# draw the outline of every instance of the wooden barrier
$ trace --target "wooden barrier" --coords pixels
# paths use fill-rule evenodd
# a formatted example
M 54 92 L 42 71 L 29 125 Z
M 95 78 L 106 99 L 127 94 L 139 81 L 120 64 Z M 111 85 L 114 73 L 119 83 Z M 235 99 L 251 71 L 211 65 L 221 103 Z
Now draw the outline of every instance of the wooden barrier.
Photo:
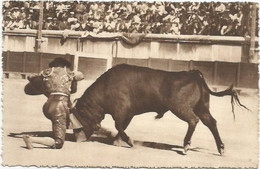
M 251 88 L 258 89 L 258 64 L 248 63 L 235 63 L 221 62 L 215 61 L 217 62 L 199 61 L 186 61 L 167 59 L 152 59 L 154 58 L 146 59 L 136 59 L 116 58 L 113 62 L 113 66 L 124 63 L 134 65 L 141 66 L 145 66 L 156 69 L 170 71 L 179 71 L 197 69 L 195 70 L 200 70 L 203 74 L 208 84 L 213 85 L 228 86 L 232 84 L 236 87 L 243 88 Z
M 169 71 L 179 71 L 196 69 L 201 71 L 207 81 L 211 85 L 216 85 L 227 86 L 233 83 L 236 87 L 245 88 L 258 88 L 258 64 L 250 63 L 238 63 L 222 62 L 214 61 L 216 62 L 204 61 L 188 61 L 168 59 L 162 59 L 154 58 L 142 59 L 120 58 L 113 58 L 112 62 L 112 66 L 118 65 L 123 63 L 133 65 L 149 67 L 151 68 Z M 3 52 L 3 71 L 6 72 L 6 78 L 10 72 L 20 72 L 20 76 L 16 75 L 15 77 L 25 78 L 27 73 L 38 73 L 42 70 L 48 67 L 48 63 L 56 57 L 63 57 L 73 63 L 74 55 L 62 55 L 46 53 L 18 52 Z M 108 60 L 104 58 L 95 58 L 79 56 L 78 65 L 78 70 L 84 73 L 86 79 L 94 80 L 107 70 L 107 64 Z
M 89 79 L 94 80 L 100 76 L 100 75 L 106 71 L 106 65 L 107 60 L 105 59 L 88 58 L 84 57 L 80 57 L 79 60 L 79 65 L 78 70 L 82 72 L 84 74 L 85 78 L 85 79 Z
M 120 38 L 121 34 L 117 33 L 102 33 L 98 34 L 90 33 L 85 36 L 85 32 L 75 31 L 58 31 L 42 30 L 42 38 L 41 53 L 47 53 L 64 54 L 68 53 L 75 56 L 77 52 L 92 53 L 94 58 L 97 55 L 109 55 L 120 57 L 141 59 L 154 58 L 161 58 L 179 60 L 210 61 L 241 62 L 250 62 L 249 53 L 249 39 L 243 37 L 221 36 L 188 35 L 174 35 L 152 34 L 147 34 L 140 44 L 132 48 L 128 48 L 121 44 Z M 16 30 L 12 31 L 3 31 L 4 51 L 29 52 L 34 52 L 36 32 L 35 30 Z M 62 36 L 66 36 L 66 42 L 61 43 Z M 258 37 L 255 40 L 257 50 L 258 47 Z M 116 49 L 112 48 L 116 42 Z M 255 50 L 255 55 L 257 55 L 259 51 Z
M 163 35 L 149 34 L 144 38 L 140 44 L 134 47 L 125 47 L 120 40 L 120 34 L 101 34 L 85 37 L 83 41 L 81 38 L 84 32 L 69 32 L 66 42 L 63 45 L 60 41 L 65 31 L 43 31 L 42 43 L 41 48 L 42 53 L 34 53 L 36 30 L 17 30 L 15 31 L 4 31 L 3 36 L 4 45 L 3 59 L 3 70 L 8 74 L 11 72 L 20 72 L 22 77 L 27 73 L 38 73 L 43 69 L 48 67 L 48 63 L 56 57 L 63 57 L 72 62 L 73 69 L 81 71 L 84 73 L 86 79 L 96 79 L 104 72 L 113 66 L 122 63 L 147 67 L 169 71 L 176 71 L 196 69 L 200 70 L 206 78 L 208 83 L 214 85 L 228 85 L 232 83 L 237 87 L 258 88 L 258 70 L 257 63 L 248 63 L 249 59 L 249 40 L 242 37 L 236 37 L 184 35 Z M 258 47 L 258 38 L 256 38 L 256 47 Z
M 73 55 L 66 54 L 66 55 L 47 53 L 26 52 L 16 52 L 6 51 L 8 52 L 3 52 L 2 56 L 3 58 L 3 71 L 10 72 L 32 73 L 38 73 L 42 70 L 49 67 L 48 66 L 49 62 L 53 60 L 54 58 L 58 57 L 62 57 L 66 59 L 72 63 L 73 64 L 74 59 Z

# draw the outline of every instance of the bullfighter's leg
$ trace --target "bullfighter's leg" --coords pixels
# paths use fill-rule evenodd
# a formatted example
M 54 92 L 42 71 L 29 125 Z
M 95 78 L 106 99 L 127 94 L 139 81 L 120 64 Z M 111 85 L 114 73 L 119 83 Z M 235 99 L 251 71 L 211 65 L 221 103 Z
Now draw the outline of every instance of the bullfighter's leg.
M 197 124 L 199 122 L 199 118 L 196 116 L 192 110 L 185 110 L 185 108 L 182 112 L 181 110 L 180 113 L 175 113 L 177 112 L 172 110 L 176 116 L 185 121 L 188 123 L 188 129 L 186 135 L 184 139 L 184 145 L 183 143 L 184 149 L 183 153 L 186 154 L 190 147 L 191 142 L 191 138 L 193 134 Z
M 46 117 L 51 119 L 52 123 L 52 127 L 54 135 L 54 138 L 46 138 L 48 137 L 42 138 L 32 137 L 28 136 L 24 136 L 23 139 L 27 147 L 27 148 L 32 149 L 33 146 L 32 143 L 42 144 L 43 145 L 48 146 L 55 149 L 61 149 L 63 146 L 65 139 L 66 132 L 67 118 L 68 111 L 67 106 L 64 102 L 56 99 L 51 99 L 49 98 L 47 102 L 44 104 L 43 111 Z
M 66 131 L 67 115 L 69 113 L 65 112 L 68 111 L 66 105 L 65 106 L 63 102 L 58 102 L 57 105 L 54 104 L 50 106 L 50 110 L 52 117 L 51 119 L 52 123 L 53 134 L 54 132 L 55 145 L 51 147 L 57 149 L 58 149 L 62 148 L 65 140 Z
M 212 116 L 209 111 L 209 109 L 202 103 L 200 103 L 196 106 L 195 111 L 196 115 L 198 116 L 203 123 L 205 125 L 209 128 L 213 135 L 215 139 L 216 144 L 218 149 L 218 151 L 222 156 L 224 153 L 224 144 L 221 139 L 219 135 L 219 133 L 217 127 L 217 122 Z
M 118 133 L 116 137 L 117 140 L 119 137 L 120 136 L 124 142 L 125 141 L 129 146 L 133 147 L 133 143 L 129 136 L 127 136 L 127 135 L 124 131 L 127 127 L 131 121 L 133 117 L 125 117 L 127 118 L 122 119 L 124 118 L 114 118 L 115 122 L 115 126 L 118 131 Z
M 36 137 L 25 135 L 24 134 L 23 139 L 25 143 L 27 148 L 29 149 L 33 149 L 33 145 L 34 143 L 50 147 L 54 145 L 55 144 L 55 140 L 53 138 L 47 137 Z

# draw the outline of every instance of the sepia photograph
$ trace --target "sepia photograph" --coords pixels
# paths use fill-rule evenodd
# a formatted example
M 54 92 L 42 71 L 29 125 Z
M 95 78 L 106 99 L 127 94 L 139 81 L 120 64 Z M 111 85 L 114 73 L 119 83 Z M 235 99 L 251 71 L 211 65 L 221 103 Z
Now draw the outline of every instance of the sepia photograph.
M 27 168 L 32 166 L 38 168 L 47 167 L 94 168 L 259 168 L 259 92 L 258 88 L 259 30 L 259 3 L 255 1 L 102 1 L 25 1 L 2 1 L 2 143 L 2 166 Z

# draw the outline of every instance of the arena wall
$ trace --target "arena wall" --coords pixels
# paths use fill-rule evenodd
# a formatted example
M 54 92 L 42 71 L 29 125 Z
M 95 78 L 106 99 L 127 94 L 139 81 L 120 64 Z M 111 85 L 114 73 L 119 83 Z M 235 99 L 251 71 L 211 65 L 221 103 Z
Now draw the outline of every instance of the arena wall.
M 125 45 L 120 39 L 121 34 L 84 34 L 84 32 L 49 31 L 43 31 L 41 48 L 41 52 L 35 53 L 36 30 L 18 30 L 16 31 L 5 31 L 3 35 L 3 70 L 8 73 L 11 72 L 34 73 L 38 72 L 47 66 L 49 61 L 58 56 L 61 56 L 73 62 L 74 68 L 83 72 L 86 79 L 95 79 L 105 71 L 116 64 L 124 63 L 171 71 L 198 69 L 203 72 L 209 84 L 214 85 L 228 85 L 232 83 L 237 87 L 258 88 L 258 66 L 256 60 L 250 60 L 249 55 L 249 40 L 242 37 L 229 37 L 185 35 L 165 35 L 149 34 L 136 46 Z M 65 38 L 66 40 L 62 45 L 61 40 Z

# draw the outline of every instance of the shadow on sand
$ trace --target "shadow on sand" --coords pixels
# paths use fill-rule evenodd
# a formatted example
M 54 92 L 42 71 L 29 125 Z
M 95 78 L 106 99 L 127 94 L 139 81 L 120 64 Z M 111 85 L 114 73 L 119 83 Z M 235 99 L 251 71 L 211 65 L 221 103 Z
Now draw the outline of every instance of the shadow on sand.
M 183 146 L 178 145 L 174 145 L 163 143 L 153 142 L 145 141 L 141 141 L 135 140 L 133 141 L 135 146 L 139 146 L 151 148 L 155 149 L 164 150 L 173 151 L 181 155 L 186 155 L 184 154 L 183 153 Z M 109 145 L 113 145 L 114 147 L 113 143 L 115 136 L 114 134 L 113 134 L 109 131 L 103 128 L 100 129 L 100 130 L 94 133 L 88 141 L 97 142 Z M 21 138 L 24 136 L 22 135 L 27 135 L 39 137 L 53 137 L 54 136 L 52 131 L 36 131 L 32 132 L 27 132 L 15 133 L 11 133 L 7 136 L 17 138 Z M 73 134 L 71 133 L 67 133 L 66 136 L 65 140 L 68 141 L 75 142 L 75 138 Z M 188 151 L 200 152 L 201 148 L 195 147 L 197 148 L 192 148 Z M 37 147 L 40 148 L 45 148 L 43 147 Z M 212 155 L 216 155 L 218 154 L 214 154 Z
M 49 137 L 53 138 L 54 136 L 52 131 L 35 131 L 31 132 L 27 132 L 15 133 L 11 133 L 7 136 L 17 138 L 21 138 L 25 135 L 33 136 L 38 137 Z M 74 142 L 75 140 L 75 139 L 74 135 L 70 133 L 66 133 L 65 139 L 66 141 L 70 141 Z

